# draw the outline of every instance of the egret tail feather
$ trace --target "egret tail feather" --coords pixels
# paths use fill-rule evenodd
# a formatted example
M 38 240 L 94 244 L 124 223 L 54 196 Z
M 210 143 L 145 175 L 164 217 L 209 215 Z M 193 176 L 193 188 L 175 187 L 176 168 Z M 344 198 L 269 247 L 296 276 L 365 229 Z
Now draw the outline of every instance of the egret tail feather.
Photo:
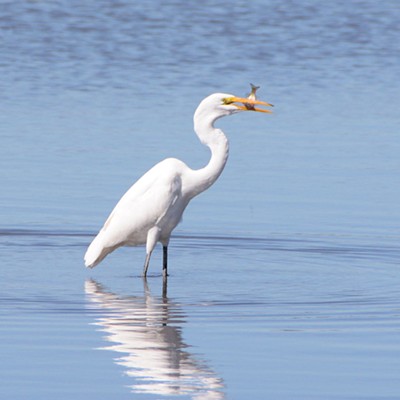
M 89 268 L 93 268 L 103 260 L 113 249 L 108 248 L 104 247 L 103 242 L 101 237 L 101 233 L 97 235 L 88 248 L 84 256 L 85 266 Z

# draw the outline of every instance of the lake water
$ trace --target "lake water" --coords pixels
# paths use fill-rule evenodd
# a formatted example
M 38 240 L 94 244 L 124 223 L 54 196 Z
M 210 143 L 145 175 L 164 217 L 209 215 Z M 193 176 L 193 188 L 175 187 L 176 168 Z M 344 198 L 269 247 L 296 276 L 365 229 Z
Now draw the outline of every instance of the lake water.
M 0 3 L 1 58 L 0 169 L 0 255 L 1 265 L 0 296 L 0 398 L 9 399 L 325 399 L 400 399 L 400 205 L 400 82 L 400 4 L 396 1 L 357 0 L 336 2 L 257 0 L 246 2 L 206 1 L 194 4 L 177 1 L 4 1 Z M 82 259 L 86 248 L 123 192 L 154 163 L 173 155 L 197 169 L 208 162 L 209 154 L 193 133 L 192 114 L 201 99 L 214 91 L 245 95 L 251 82 L 261 86 L 259 97 L 274 104 L 274 115 L 245 113 L 221 120 L 218 124 L 230 138 L 230 159 L 217 184 L 190 204 L 170 244 L 170 275 L 167 286 L 162 285 L 160 248 L 154 253 L 146 283 L 141 278 L 144 248 L 119 249 L 93 270 L 85 270 Z

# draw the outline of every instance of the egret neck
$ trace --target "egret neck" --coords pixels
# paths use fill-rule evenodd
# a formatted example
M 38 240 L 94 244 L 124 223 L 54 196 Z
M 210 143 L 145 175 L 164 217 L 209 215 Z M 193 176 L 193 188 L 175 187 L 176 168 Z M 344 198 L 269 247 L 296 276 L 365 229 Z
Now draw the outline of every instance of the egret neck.
M 209 188 L 218 178 L 222 172 L 226 164 L 229 154 L 229 142 L 223 131 L 214 127 L 214 122 L 223 115 L 219 114 L 210 114 L 202 113 L 202 108 L 198 107 L 194 116 L 194 129 L 200 141 L 210 149 L 211 153 L 211 158 L 208 164 L 203 168 L 193 171 L 189 192 L 191 193 L 191 197 L 195 196 Z

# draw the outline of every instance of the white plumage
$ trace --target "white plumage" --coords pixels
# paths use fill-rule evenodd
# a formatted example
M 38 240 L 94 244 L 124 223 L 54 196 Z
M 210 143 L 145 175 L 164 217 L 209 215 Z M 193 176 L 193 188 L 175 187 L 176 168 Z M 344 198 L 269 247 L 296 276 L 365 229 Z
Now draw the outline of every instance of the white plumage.
M 103 227 L 88 248 L 84 258 L 86 266 L 92 268 L 102 261 L 109 253 L 121 246 L 134 246 L 146 244 L 146 258 L 143 275 L 146 276 L 151 254 L 158 241 L 163 245 L 163 275 L 167 276 L 167 249 L 172 231 L 180 221 L 187 205 L 191 199 L 211 186 L 220 175 L 227 161 L 229 148 L 227 139 L 221 130 L 215 128 L 213 124 L 218 118 L 238 112 L 249 110 L 265 112 L 271 111 L 247 106 L 256 104 L 271 105 L 265 102 L 240 98 L 227 94 L 218 93 L 209 96 L 200 103 L 194 115 L 194 128 L 201 142 L 211 149 L 211 158 L 207 166 L 198 170 L 193 170 L 180 160 L 172 158 L 166 159 L 157 164 L 141 177 L 123 196 L 117 204 L 106 221 Z

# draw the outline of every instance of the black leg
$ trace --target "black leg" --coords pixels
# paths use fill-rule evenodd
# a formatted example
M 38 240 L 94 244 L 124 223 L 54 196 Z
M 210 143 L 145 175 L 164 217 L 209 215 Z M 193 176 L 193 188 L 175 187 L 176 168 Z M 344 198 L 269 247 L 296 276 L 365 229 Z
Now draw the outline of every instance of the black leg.
M 163 280 L 162 293 L 162 297 L 164 302 L 167 302 L 168 298 L 167 300 L 167 286 L 168 280 L 166 276 L 163 276 Z
M 165 279 L 168 275 L 167 271 L 168 261 L 168 248 L 167 246 L 163 246 L 163 276 Z

